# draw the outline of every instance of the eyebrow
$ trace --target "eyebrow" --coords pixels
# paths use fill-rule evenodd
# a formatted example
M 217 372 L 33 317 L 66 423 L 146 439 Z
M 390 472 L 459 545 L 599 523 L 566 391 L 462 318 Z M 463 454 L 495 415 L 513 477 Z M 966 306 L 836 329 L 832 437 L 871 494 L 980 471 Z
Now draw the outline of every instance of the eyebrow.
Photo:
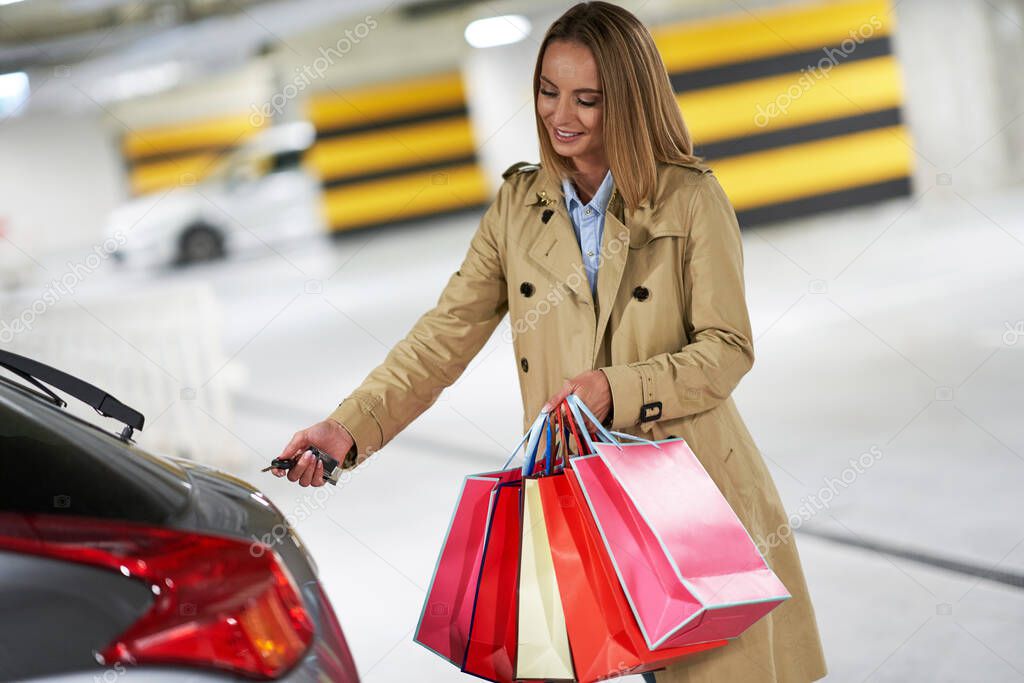
M 600 89 L 586 88 L 581 88 L 573 91 L 575 93 L 589 93 L 604 94 Z M 543 75 L 539 77 L 553 86 L 558 87 L 555 83 Z

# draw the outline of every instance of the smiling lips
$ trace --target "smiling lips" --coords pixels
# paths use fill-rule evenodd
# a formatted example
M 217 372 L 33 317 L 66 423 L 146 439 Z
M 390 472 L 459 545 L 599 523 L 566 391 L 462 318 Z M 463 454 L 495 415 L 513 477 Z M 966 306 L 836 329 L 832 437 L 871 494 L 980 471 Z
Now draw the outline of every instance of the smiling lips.
M 554 129 L 556 139 L 562 142 L 569 142 L 577 138 L 583 134 L 579 132 L 564 131 L 563 129 L 555 128 Z

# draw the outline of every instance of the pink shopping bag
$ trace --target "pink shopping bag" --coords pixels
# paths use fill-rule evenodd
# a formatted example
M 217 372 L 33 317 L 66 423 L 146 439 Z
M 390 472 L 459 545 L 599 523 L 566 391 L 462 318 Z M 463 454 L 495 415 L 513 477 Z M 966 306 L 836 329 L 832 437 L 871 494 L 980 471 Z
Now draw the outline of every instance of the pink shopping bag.
M 571 394 L 568 402 L 578 425 L 583 426 L 582 410 L 609 444 L 587 439 L 591 453 L 569 461 L 648 647 L 652 650 L 734 638 L 791 596 L 767 564 L 743 525 L 683 438 L 653 442 L 605 430 L 578 398 Z M 620 444 L 612 434 L 640 442 Z

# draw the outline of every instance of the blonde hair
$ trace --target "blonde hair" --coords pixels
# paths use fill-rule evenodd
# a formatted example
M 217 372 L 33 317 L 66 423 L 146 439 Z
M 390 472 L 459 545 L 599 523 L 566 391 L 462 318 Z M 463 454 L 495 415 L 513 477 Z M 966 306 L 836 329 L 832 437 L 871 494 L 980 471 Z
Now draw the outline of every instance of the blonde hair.
M 677 103 L 664 63 L 646 26 L 629 11 L 607 2 L 594 1 L 579 3 L 570 8 L 549 27 L 539 48 L 534 75 L 534 106 L 542 165 L 559 179 L 567 177 L 575 181 L 580 175 L 571 159 L 560 155 L 555 151 L 537 108 L 542 63 L 547 46 L 555 40 L 569 41 L 588 47 L 596 61 L 603 94 L 603 125 L 605 148 L 617 191 L 629 208 L 634 209 L 644 200 L 652 200 L 657 181 L 657 162 L 693 163 L 702 160 L 693 154 L 692 140 Z

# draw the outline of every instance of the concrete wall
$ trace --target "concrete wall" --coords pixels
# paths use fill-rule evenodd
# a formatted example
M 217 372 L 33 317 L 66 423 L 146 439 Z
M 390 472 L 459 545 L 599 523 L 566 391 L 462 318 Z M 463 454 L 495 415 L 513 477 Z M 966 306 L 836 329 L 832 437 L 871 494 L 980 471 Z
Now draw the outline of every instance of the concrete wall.
M 27 118 L 13 118 L 0 123 L 0 225 L 6 240 L 0 240 L 0 284 L 26 279 L 48 279 L 46 255 L 55 257 L 78 250 L 88 251 L 99 240 L 108 214 L 121 200 L 122 169 L 120 155 L 114 147 L 104 121 L 97 117 L 68 116 L 57 114 L 38 114 Z
M 1019 183 L 1024 177 L 1024 82 L 1019 71 L 1024 65 L 1024 25 L 1022 0 L 903 0 L 897 6 L 896 53 L 903 66 L 907 96 L 906 110 L 918 163 L 914 179 L 918 193 L 938 183 L 939 194 L 953 188 L 962 191 Z

